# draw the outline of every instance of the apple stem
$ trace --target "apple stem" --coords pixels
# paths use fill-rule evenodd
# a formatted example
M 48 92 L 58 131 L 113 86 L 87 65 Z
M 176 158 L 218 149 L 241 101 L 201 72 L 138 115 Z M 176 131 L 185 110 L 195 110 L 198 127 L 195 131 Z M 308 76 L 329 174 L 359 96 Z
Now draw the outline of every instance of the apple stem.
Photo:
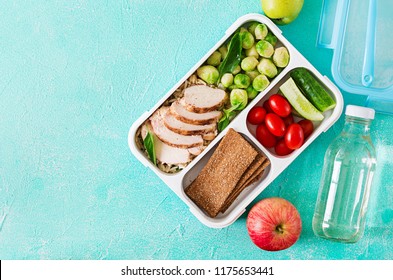
M 276 232 L 282 234 L 284 233 L 284 231 L 281 224 L 279 225 L 277 225 L 275 229 Z

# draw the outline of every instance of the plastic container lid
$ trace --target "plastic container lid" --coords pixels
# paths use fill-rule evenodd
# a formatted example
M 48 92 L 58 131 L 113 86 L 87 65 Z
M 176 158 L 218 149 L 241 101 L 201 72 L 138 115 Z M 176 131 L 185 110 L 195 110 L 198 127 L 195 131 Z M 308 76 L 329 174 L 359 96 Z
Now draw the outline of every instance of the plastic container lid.
M 393 25 L 393 0 L 365 0 L 361 1 L 339 0 L 324 0 L 323 4 L 317 42 L 317 46 L 334 49 L 332 65 L 332 73 L 334 80 L 340 88 L 350 93 L 368 95 L 370 104 L 381 103 L 379 111 L 391 111 L 388 113 L 393 113 L 393 37 L 391 34 L 391 29 Z
M 345 114 L 349 116 L 357 117 L 365 119 L 370 119 L 370 120 L 374 119 L 375 114 L 375 110 L 372 110 L 374 109 L 359 106 L 351 105 L 347 105 L 346 108 Z

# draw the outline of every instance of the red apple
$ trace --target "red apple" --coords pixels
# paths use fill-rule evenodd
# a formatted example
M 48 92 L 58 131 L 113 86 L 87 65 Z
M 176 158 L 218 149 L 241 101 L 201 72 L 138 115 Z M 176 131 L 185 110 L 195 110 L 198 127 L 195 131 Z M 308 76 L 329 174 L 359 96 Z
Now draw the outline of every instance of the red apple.
M 293 245 L 299 238 L 302 228 L 301 218 L 295 206 L 285 199 L 277 197 L 273 197 L 271 198 L 267 198 L 260 201 L 252 207 L 248 215 L 246 224 L 249 235 L 254 244 L 263 250 L 272 251 L 277 251 L 286 249 Z

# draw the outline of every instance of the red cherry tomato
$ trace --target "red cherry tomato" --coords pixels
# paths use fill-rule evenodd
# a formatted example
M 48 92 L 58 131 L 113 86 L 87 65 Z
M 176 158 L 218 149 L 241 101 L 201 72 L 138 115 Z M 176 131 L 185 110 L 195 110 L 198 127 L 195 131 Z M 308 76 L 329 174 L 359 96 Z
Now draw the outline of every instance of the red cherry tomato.
M 314 125 L 313 125 L 312 121 L 304 119 L 304 120 L 299 121 L 298 124 L 302 127 L 304 134 L 304 138 L 306 139 L 310 136 L 314 129 Z
M 292 123 L 288 128 L 284 138 L 286 146 L 291 149 L 297 149 L 301 147 L 304 142 L 304 133 L 302 128 L 299 124 L 295 123 Z
M 257 126 L 256 131 L 256 137 L 259 142 L 265 147 L 267 148 L 271 148 L 275 146 L 277 141 L 273 134 L 270 133 L 270 132 L 264 124 L 261 124 Z
M 254 106 L 249 112 L 247 117 L 247 121 L 252 124 L 255 125 L 263 123 L 264 120 L 266 115 L 266 111 L 263 107 L 259 106 Z
M 285 117 L 291 114 L 291 106 L 289 102 L 282 96 L 278 94 L 274 94 L 268 99 L 270 107 L 273 111 L 275 113 L 279 116 L 281 117 Z
M 266 100 L 263 104 L 263 106 L 265 109 L 267 113 L 273 113 L 273 111 L 269 104 L 269 100 Z
M 282 118 L 286 127 L 287 127 L 293 123 L 294 123 L 294 118 L 292 114 L 291 114 L 286 117 Z
M 273 113 L 268 113 L 265 118 L 265 122 L 266 126 L 272 134 L 279 137 L 284 135 L 286 130 L 286 128 L 283 120 L 277 115 Z
M 279 140 L 275 147 L 275 151 L 277 155 L 282 156 L 284 156 L 290 154 L 293 150 L 287 147 L 287 146 L 284 139 L 280 139 L 282 140 Z

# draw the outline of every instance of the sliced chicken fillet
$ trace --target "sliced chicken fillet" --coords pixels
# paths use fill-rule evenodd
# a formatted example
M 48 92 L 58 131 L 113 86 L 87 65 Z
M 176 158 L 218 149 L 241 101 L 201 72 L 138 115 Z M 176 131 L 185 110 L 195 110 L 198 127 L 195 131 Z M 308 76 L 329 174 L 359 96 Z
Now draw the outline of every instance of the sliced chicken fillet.
M 167 128 L 164 123 L 164 118 L 168 111 L 170 107 L 162 107 L 155 112 L 150 118 L 150 120 L 153 131 L 160 140 L 168 145 L 178 148 L 190 148 L 204 145 L 203 144 L 203 139 L 201 135 L 194 135 L 188 136 L 179 134 Z
M 204 85 L 195 85 L 197 86 L 192 86 L 185 89 L 184 94 L 184 100 L 186 108 L 189 111 L 197 113 L 204 113 L 216 110 L 223 106 L 227 99 L 227 95 L 224 90 L 212 88 L 208 86 Z
M 183 122 L 191 124 L 201 125 L 213 123 L 216 123 L 220 118 L 222 114 L 220 111 L 213 111 L 205 113 L 197 113 L 191 112 L 187 110 L 184 104 L 184 100 L 180 100 L 182 101 L 177 101 L 171 104 L 170 109 L 171 114 L 177 119 Z
M 186 135 L 201 135 L 212 132 L 217 129 L 216 128 L 216 123 L 209 124 L 203 125 L 198 125 L 186 123 L 180 120 L 179 120 L 169 111 L 164 117 L 164 123 L 167 128 L 179 134 Z
M 171 165 L 176 165 L 189 163 L 192 159 L 191 153 L 187 149 L 183 149 L 170 146 L 164 143 L 153 133 L 155 153 L 156 153 L 156 157 L 161 163 L 165 163 Z M 146 137 L 148 128 L 151 132 L 152 130 L 151 124 L 147 124 L 142 126 L 141 134 L 143 139 Z M 198 148 L 190 148 L 193 149 L 198 150 Z

